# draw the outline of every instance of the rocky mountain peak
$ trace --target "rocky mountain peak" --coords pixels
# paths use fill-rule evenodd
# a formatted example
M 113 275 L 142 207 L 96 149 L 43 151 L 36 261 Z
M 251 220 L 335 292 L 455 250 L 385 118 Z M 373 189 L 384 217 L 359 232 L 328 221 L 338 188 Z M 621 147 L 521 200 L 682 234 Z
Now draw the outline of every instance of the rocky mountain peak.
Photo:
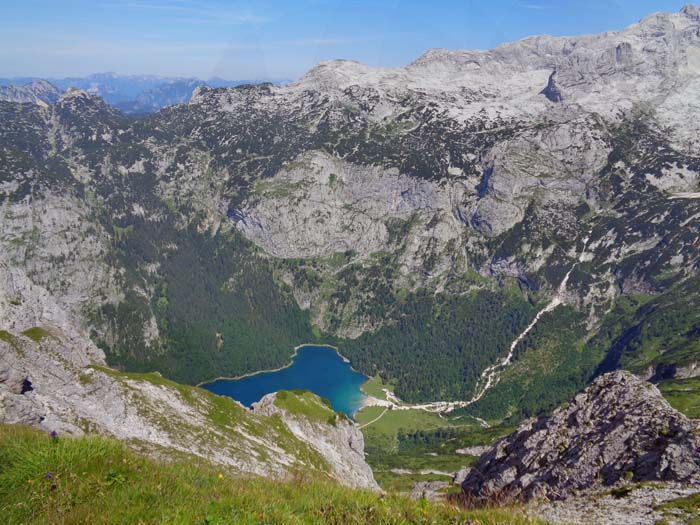
M 546 498 L 563 499 L 581 492 L 592 491 L 600 487 L 652 480 L 673 481 L 687 483 L 700 481 L 700 425 L 672 408 L 664 399 L 656 387 L 625 371 L 617 371 L 601 376 L 567 405 L 554 411 L 551 416 L 528 421 L 482 456 L 462 485 L 465 494 L 478 498 L 487 498 L 502 495 L 516 499 Z
M 71 87 L 64 92 L 59 99 L 59 101 L 65 101 L 73 99 L 82 98 L 89 99 L 91 95 L 90 95 L 84 90 L 75 87 Z
M 70 88 L 60 96 L 56 103 L 56 108 L 60 111 L 64 110 L 72 113 L 82 120 L 86 119 L 88 116 L 100 113 L 112 115 L 116 115 L 120 112 L 107 103 L 100 96 L 89 93 L 87 91 L 77 88 Z
M 53 115 L 60 124 L 62 130 L 59 143 L 62 147 L 70 147 L 78 145 L 97 144 L 111 144 L 118 135 L 117 129 L 124 123 L 124 117 L 121 112 L 106 102 L 100 96 L 91 94 L 81 89 L 72 88 L 63 94 L 52 108 Z
M 194 88 L 190 102 L 196 102 L 206 95 L 206 94 L 214 91 L 214 89 L 206 85 L 201 85 Z
M 295 88 L 312 89 L 320 91 L 329 91 L 342 90 L 353 84 L 363 84 L 376 81 L 377 76 L 384 70 L 372 68 L 359 62 L 351 60 L 331 60 L 321 62 L 310 70 L 296 82 L 289 85 L 293 91 Z
M 680 12 L 687 17 L 696 20 L 700 21 L 700 5 L 688 4 L 682 8 Z
M 36 89 L 40 89 L 56 91 L 59 90 L 55 86 L 48 81 L 43 79 L 35 79 L 28 85 Z

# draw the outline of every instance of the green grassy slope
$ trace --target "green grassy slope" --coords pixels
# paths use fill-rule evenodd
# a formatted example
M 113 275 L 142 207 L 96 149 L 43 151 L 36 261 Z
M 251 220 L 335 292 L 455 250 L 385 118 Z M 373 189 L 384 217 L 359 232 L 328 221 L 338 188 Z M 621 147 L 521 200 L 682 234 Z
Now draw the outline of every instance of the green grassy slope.
M 695 494 L 690 496 L 682 498 L 678 498 L 659 505 L 657 509 L 663 513 L 665 517 L 677 523 L 679 519 L 684 523 L 688 525 L 700 525 L 700 494 Z M 668 525 L 670 521 L 665 519 L 655 522 L 659 525 Z
M 383 497 L 376 493 L 347 489 L 311 478 L 301 472 L 288 482 L 275 482 L 258 478 L 236 479 L 207 465 L 196 463 L 160 463 L 135 454 L 117 441 L 95 436 L 74 439 L 61 437 L 53 438 L 36 430 L 20 426 L 2 425 L 0 429 L 0 515 L 7 524 L 44 523 L 80 524 L 84 523 L 251 524 L 440 524 L 445 523 L 516 524 L 539 523 L 526 517 L 517 509 L 465 511 L 450 505 L 415 501 L 392 495 Z
M 700 378 L 689 378 L 678 380 L 669 380 L 661 382 L 658 386 L 661 392 L 666 399 L 673 407 L 691 418 L 700 418 Z

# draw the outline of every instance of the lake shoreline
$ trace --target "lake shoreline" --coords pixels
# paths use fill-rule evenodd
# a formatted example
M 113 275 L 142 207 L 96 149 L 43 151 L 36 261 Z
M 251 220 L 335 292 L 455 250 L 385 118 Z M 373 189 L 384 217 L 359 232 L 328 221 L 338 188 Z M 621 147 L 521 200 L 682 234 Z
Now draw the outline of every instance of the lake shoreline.
M 307 347 L 321 347 L 333 349 L 336 353 L 345 363 L 350 364 L 350 369 L 364 376 L 362 372 L 357 371 L 352 365 L 350 360 L 341 354 L 338 348 L 329 344 L 318 344 L 306 343 L 294 347 L 289 363 L 274 369 L 267 369 L 248 373 L 237 376 L 230 377 L 222 376 L 212 379 L 203 381 L 194 386 L 201 388 L 204 385 L 213 383 L 222 380 L 238 380 L 262 374 L 278 372 L 290 367 L 294 364 L 294 360 L 297 356 L 300 349 Z
M 317 344 L 307 343 L 298 345 L 294 348 L 288 363 L 274 369 L 259 370 L 233 377 L 221 377 L 203 382 L 196 386 L 215 394 L 230 397 L 244 406 L 249 407 L 267 394 L 284 390 L 294 391 L 296 389 L 307 390 L 329 400 L 334 410 L 345 413 L 351 419 L 356 412 L 365 405 L 367 394 L 360 388 L 370 378 L 353 368 L 349 359 L 342 355 L 337 347 L 329 344 Z

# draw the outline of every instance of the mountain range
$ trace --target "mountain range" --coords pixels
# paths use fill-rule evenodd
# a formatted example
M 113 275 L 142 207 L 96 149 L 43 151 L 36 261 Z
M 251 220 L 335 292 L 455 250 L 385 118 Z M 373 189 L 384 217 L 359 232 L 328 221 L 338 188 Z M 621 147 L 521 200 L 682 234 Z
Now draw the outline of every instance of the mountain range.
M 282 469 L 268 461 L 276 436 L 259 445 L 261 425 L 286 405 L 273 397 L 221 429 L 217 398 L 190 386 L 218 376 L 233 376 L 286 365 L 293 346 L 313 342 L 334 343 L 359 371 L 382 380 L 405 402 L 460 402 L 446 417 L 513 425 L 531 416 L 548 414 L 609 372 L 619 371 L 616 381 L 635 389 L 639 380 L 663 385 L 685 381 L 691 396 L 700 368 L 700 9 L 690 4 L 677 13 L 655 13 L 624 30 L 579 37 L 532 37 L 487 51 L 430 50 L 405 67 L 381 69 L 346 60 L 323 61 L 294 83 L 214 87 L 187 80 L 187 88 L 144 80 L 135 91 L 70 89 L 59 96 L 44 83 L 13 89 L 0 106 L 0 370 L 1 419 L 75 432 L 97 430 L 155 447 L 173 448 L 231 466 L 243 455 L 254 454 L 240 470 L 272 475 L 291 468 L 300 457 L 323 456 L 313 467 L 352 486 L 375 486 L 361 454 L 361 434 L 353 423 L 319 424 L 336 417 L 308 397 L 302 425 L 283 413 L 276 434 L 294 434 Z M 498 451 L 520 447 L 517 436 L 479 461 L 498 487 L 537 487 L 523 470 L 501 462 Z M 232 431 L 243 444 L 217 450 Z M 180 414 L 182 434 L 162 421 Z M 550 487 L 576 487 L 557 474 Z M 117 109 L 120 105 L 140 114 L 131 118 Z M 590 412 L 592 418 L 605 417 L 605 407 Z M 309 439 L 315 452 L 299 449 Z M 198 428 L 216 439 L 202 440 Z M 681 420 L 683 433 L 694 425 Z
M 126 114 L 142 114 L 155 111 L 165 106 L 188 101 L 196 87 L 206 84 L 213 87 L 226 87 L 260 83 L 262 80 L 236 80 L 230 81 L 215 77 L 205 81 L 194 78 L 181 78 L 150 75 L 120 75 L 113 73 L 98 73 L 82 77 L 50 78 L 45 79 L 26 77 L 4 78 L 0 80 L 0 100 L 20 102 L 33 102 L 37 100 L 50 104 L 56 102 L 58 94 L 71 88 L 81 89 L 91 94 L 97 95 Z M 285 80 L 273 80 L 278 84 L 286 82 Z

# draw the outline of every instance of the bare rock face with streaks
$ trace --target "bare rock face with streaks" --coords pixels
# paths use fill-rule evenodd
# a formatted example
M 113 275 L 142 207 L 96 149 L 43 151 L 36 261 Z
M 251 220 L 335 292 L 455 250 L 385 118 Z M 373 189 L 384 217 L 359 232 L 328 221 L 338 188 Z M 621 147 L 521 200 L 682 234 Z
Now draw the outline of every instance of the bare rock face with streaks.
M 312 152 L 301 157 L 270 179 L 260 182 L 254 195 L 240 212 L 239 227 L 250 239 L 276 257 L 287 258 L 310 257 L 325 257 L 337 252 L 352 250 L 365 254 L 380 251 L 390 244 L 387 222 L 393 219 L 408 220 L 415 214 L 430 218 L 437 212 L 451 207 L 450 189 L 428 181 L 418 180 L 401 174 L 395 169 L 384 170 L 376 167 L 359 167 L 319 152 Z M 446 237 L 459 238 L 459 229 L 452 220 L 453 227 Z

